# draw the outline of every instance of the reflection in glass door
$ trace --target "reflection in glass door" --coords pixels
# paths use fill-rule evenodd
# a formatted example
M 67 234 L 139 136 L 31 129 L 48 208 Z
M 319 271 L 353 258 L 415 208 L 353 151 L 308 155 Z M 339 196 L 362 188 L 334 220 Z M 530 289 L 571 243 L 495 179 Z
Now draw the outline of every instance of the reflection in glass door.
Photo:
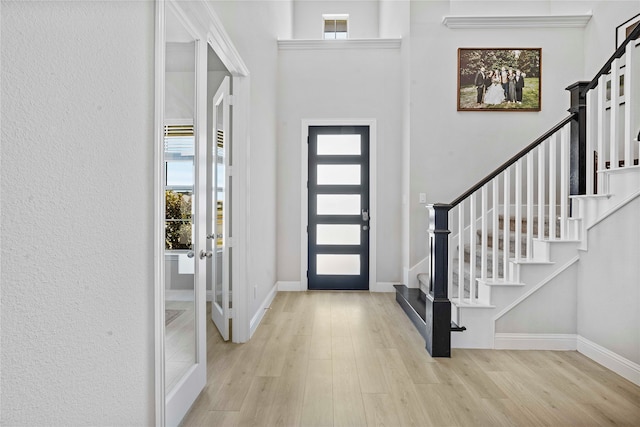
M 215 273 L 210 275 L 208 280 L 213 280 L 213 286 L 212 319 L 224 340 L 229 340 L 230 336 L 230 266 L 232 250 L 229 244 L 230 234 L 229 214 L 231 206 L 231 190 L 232 178 L 229 173 L 230 160 L 230 139 L 228 135 L 229 123 L 229 105 L 230 83 L 229 77 L 225 77 L 213 99 L 213 130 L 214 134 L 211 140 L 215 147 L 210 147 L 211 157 L 211 170 L 215 170 L 215 176 L 211 181 L 211 189 L 208 193 L 208 205 L 210 213 L 210 221 L 208 221 L 207 240 L 207 248 L 215 254 L 210 263 L 210 269 Z
M 309 126 L 308 235 L 308 285 L 310 289 L 367 290 L 369 280 L 369 126 Z

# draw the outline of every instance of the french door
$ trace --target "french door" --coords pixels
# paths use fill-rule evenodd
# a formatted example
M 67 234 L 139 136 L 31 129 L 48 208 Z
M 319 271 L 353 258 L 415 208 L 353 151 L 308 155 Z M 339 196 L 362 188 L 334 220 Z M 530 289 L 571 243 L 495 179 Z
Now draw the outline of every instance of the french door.
M 330 290 L 368 290 L 369 283 L 369 126 L 309 126 L 308 174 L 308 288 L 314 290 L 323 289 Z
M 225 341 L 229 340 L 230 334 L 229 322 L 230 318 L 230 250 L 229 239 L 230 235 L 229 214 L 231 207 L 231 185 L 229 148 L 230 142 L 228 133 L 229 127 L 229 111 L 230 77 L 225 77 L 213 98 L 213 135 L 209 152 L 210 175 L 208 180 L 209 186 L 207 201 L 208 205 L 207 248 L 213 255 L 210 259 L 207 267 L 208 279 L 213 289 L 213 297 L 211 315 L 214 323 Z

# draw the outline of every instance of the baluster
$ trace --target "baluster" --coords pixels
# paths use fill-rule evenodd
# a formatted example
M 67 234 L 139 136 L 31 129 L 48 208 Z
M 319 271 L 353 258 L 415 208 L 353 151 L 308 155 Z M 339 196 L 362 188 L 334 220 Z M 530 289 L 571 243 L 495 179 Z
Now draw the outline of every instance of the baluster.
M 527 183 L 526 206 L 526 219 L 527 223 L 526 230 L 526 258 L 529 259 L 533 258 L 532 250 L 533 232 L 533 179 L 533 153 L 529 153 L 527 156 Z
M 635 112 L 636 107 L 633 101 L 633 96 L 636 84 L 634 70 L 634 57 L 636 50 L 635 43 L 631 42 L 626 45 L 624 79 L 624 97 L 625 103 L 624 126 L 624 155 L 625 167 L 633 166 L 634 149 L 633 144 L 634 135 L 633 118 L 636 117 Z
M 597 101 L 597 92 L 594 90 L 588 90 L 586 97 L 587 103 L 586 110 L 587 130 L 586 151 L 587 155 L 586 166 L 586 175 L 587 179 L 586 186 L 586 195 L 597 194 L 597 189 L 594 183 L 597 166 L 594 166 L 594 151 L 597 146 Z M 598 150 L 598 156 L 602 155 Z
M 619 103 L 619 78 L 620 72 L 619 63 L 619 59 L 614 59 L 611 66 L 611 91 L 610 114 L 610 159 L 611 169 L 619 168 L 619 162 L 620 158 L 618 137 L 619 113 L 620 106 Z
M 545 141 L 539 145 L 538 150 L 538 221 L 538 239 L 544 239 L 545 207 L 545 181 L 546 177 L 545 172 L 545 147 L 548 141 Z
M 610 157 L 608 152 L 605 152 L 605 124 L 606 102 L 606 79 L 605 75 L 600 76 L 597 88 L 597 137 L 598 163 L 597 167 L 600 172 L 605 170 L 606 160 Z M 604 190 L 604 184 L 603 186 L 604 174 L 599 175 L 597 193 L 601 195 Z
M 476 220 L 476 192 L 470 196 L 470 266 L 469 289 L 469 295 L 470 303 L 475 303 L 476 301 L 475 281 L 476 273 L 476 235 L 477 231 Z
M 568 193 L 569 189 L 570 157 L 569 147 L 570 133 L 570 126 L 566 126 L 560 130 L 561 142 L 561 171 L 560 188 L 561 192 L 560 207 L 560 235 L 561 239 L 566 239 L 566 233 L 568 213 L 568 202 L 569 198 Z
M 556 152 L 558 148 L 557 139 L 557 134 L 553 134 L 550 139 L 549 150 L 549 224 L 549 240 L 555 240 L 556 238 L 556 185 L 557 168 L 556 157 Z
M 453 257 L 454 251 L 452 243 L 453 243 L 453 233 L 450 233 L 447 235 L 448 239 L 448 264 L 449 268 L 447 270 L 447 295 L 450 299 L 453 294 Z M 450 229 L 454 227 L 455 222 L 453 220 L 455 207 L 449 210 L 448 216 L 448 220 L 450 225 Z
M 492 278 L 495 280 L 499 278 L 498 265 L 498 256 L 499 244 L 498 240 L 499 232 L 499 209 L 498 205 L 499 199 L 499 176 L 492 180 L 492 209 L 493 213 L 492 220 L 493 220 L 492 227 L 493 232 L 492 237 Z
M 516 261 L 519 261 L 522 255 L 521 241 L 522 239 L 522 172 L 522 163 L 520 158 L 515 164 L 515 237 L 514 248 Z
M 503 208 L 503 276 L 506 281 L 509 276 L 509 270 L 508 272 L 510 255 L 510 196 L 511 168 L 507 168 L 503 173 L 504 177 Z
M 461 201 L 458 208 L 458 227 L 459 231 L 458 236 L 458 256 L 459 260 L 458 269 L 458 299 L 460 303 L 464 301 L 464 282 L 465 278 L 464 273 L 464 249 L 465 237 L 464 239 L 465 231 L 464 221 L 465 209 L 465 201 Z
M 488 241 L 487 237 L 488 229 L 487 231 L 488 199 L 488 189 L 486 185 L 481 188 L 481 233 L 480 237 L 481 253 L 481 267 L 480 276 L 482 280 L 485 280 L 487 276 L 487 251 Z

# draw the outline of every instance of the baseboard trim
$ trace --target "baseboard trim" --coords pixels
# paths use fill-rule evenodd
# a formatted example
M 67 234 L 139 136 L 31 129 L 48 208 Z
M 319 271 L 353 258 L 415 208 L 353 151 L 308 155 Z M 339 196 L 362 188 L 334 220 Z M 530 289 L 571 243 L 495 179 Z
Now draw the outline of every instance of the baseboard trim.
M 640 365 L 621 356 L 581 336 L 577 336 L 577 351 L 616 373 L 640 387 Z
M 577 335 L 573 334 L 534 334 L 512 333 L 495 333 L 494 346 L 495 349 L 525 350 L 547 350 L 570 351 L 577 349 Z
M 395 282 L 378 282 L 373 284 L 370 288 L 370 292 L 381 292 L 388 293 L 386 292 L 392 293 L 396 292 L 395 288 L 392 286 L 399 283 Z
M 301 282 L 297 281 L 278 281 L 276 283 L 278 291 L 303 291 L 306 289 L 302 289 L 302 285 Z
M 252 318 L 250 324 L 250 337 L 252 337 L 263 318 L 267 309 L 269 309 L 270 306 L 278 291 L 278 284 L 276 283 L 268 293 L 260 306 L 257 311 Z

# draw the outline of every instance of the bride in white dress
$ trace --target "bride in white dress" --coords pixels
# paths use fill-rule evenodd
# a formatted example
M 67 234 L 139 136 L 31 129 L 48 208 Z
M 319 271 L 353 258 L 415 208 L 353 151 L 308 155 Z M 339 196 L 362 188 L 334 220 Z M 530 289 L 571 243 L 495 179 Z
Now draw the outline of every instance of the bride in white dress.
M 492 78 L 492 84 L 487 90 L 485 94 L 485 104 L 495 105 L 500 104 L 504 101 L 505 97 L 504 91 L 500 83 L 500 78 L 498 73 L 494 73 L 494 75 Z

